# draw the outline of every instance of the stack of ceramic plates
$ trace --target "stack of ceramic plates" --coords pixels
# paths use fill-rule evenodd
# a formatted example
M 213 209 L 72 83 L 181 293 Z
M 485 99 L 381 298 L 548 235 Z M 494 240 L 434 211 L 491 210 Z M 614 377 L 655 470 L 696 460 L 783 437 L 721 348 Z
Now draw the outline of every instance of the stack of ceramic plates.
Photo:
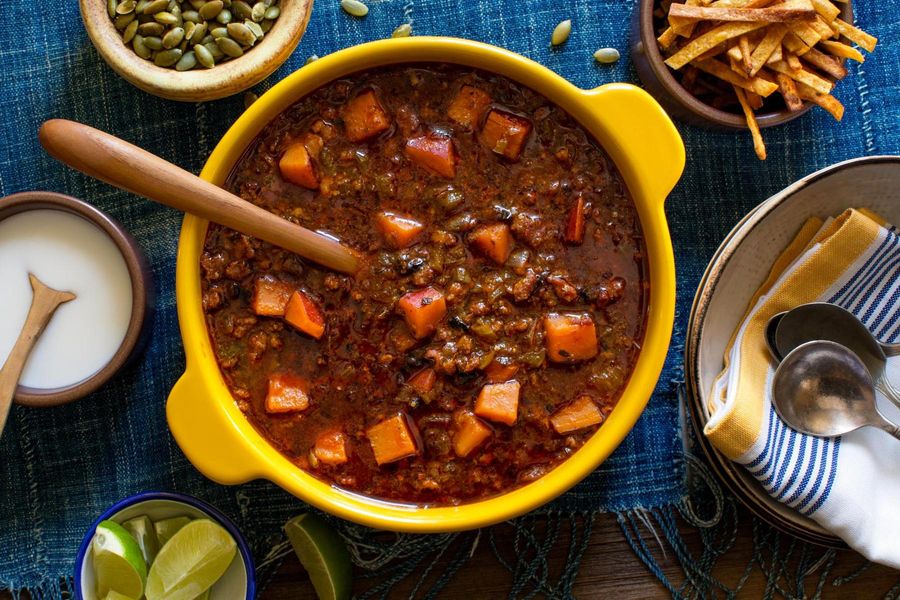
M 701 431 L 708 419 L 707 398 L 714 379 L 723 369 L 725 348 L 744 315 L 749 302 L 766 278 L 776 258 L 791 241 L 805 221 L 812 216 L 824 218 L 836 216 L 849 207 L 870 208 L 893 224 L 900 224 L 900 157 L 869 157 L 839 163 L 805 177 L 762 203 L 742 220 L 728 235 L 715 254 L 700 283 L 691 312 L 686 349 L 686 403 L 699 440 L 714 471 L 726 487 L 756 515 L 778 528 L 806 541 L 836 547 L 844 547 L 843 542 L 813 521 L 770 497 L 750 474 L 712 447 Z

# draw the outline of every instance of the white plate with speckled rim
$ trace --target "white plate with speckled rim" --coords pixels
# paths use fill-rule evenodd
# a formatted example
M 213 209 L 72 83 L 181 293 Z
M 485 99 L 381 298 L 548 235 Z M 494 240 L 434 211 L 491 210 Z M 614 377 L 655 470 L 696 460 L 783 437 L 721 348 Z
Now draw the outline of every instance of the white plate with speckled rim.
M 763 202 L 736 225 L 719 247 L 700 282 L 690 316 L 685 354 L 686 401 L 697 436 L 713 470 L 729 490 L 755 514 L 776 527 L 809 542 L 839 548 L 847 547 L 842 541 L 810 519 L 770 497 L 754 478 L 711 446 L 701 431 L 708 419 L 707 398 L 714 379 L 723 369 L 725 348 L 744 314 L 751 298 L 766 278 L 774 261 L 810 217 L 833 217 L 852 207 L 865 207 L 879 214 L 894 225 L 900 223 L 900 156 L 874 156 L 841 162 L 806 176 Z

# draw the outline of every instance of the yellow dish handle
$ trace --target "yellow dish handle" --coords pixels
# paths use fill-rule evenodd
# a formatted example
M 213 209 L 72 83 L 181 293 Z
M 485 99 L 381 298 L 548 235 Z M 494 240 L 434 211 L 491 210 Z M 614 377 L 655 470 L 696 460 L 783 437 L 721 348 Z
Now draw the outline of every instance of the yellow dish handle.
M 633 85 L 622 83 L 612 83 L 589 90 L 582 90 L 588 108 L 598 120 L 601 127 L 611 139 L 600 140 L 606 148 L 613 151 L 620 150 L 628 155 L 633 169 L 633 180 L 642 183 L 650 198 L 657 199 L 662 203 L 677 183 L 685 167 L 685 149 L 680 135 L 669 117 L 662 108 L 647 92 Z
M 220 484 L 229 485 L 244 483 L 263 476 L 258 466 L 261 461 L 255 458 L 253 448 L 244 437 L 238 425 L 229 418 L 228 412 L 218 405 L 206 385 L 195 374 L 197 370 L 189 367 L 173 387 L 168 399 L 166 409 L 169 427 L 176 441 L 191 463 L 204 475 Z

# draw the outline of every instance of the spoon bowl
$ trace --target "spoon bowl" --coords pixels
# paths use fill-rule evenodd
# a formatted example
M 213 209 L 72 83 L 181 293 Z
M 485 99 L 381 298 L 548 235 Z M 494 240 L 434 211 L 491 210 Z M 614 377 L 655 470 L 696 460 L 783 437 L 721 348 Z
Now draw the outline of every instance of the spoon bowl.
M 900 439 L 900 428 L 887 420 L 877 409 L 874 386 L 870 373 L 862 360 L 844 346 L 831 341 L 818 340 L 799 345 L 786 356 L 776 370 L 773 382 L 772 399 L 776 412 L 790 427 L 803 433 L 821 437 L 832 437 L 845 434 L 865 426 L 875 426 Z

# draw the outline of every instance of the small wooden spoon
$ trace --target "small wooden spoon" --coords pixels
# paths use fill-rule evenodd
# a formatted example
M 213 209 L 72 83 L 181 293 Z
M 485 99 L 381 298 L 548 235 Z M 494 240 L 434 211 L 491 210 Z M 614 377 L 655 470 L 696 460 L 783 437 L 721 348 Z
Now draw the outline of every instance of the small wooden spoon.
M 26 320 L 16 341 L 0 372 L 0 436 L 3 431 L 17 386 L 28 357 L 35 344 L 59 306 L 76 298 L 73 293 L 55 290 L 45 285 L 34 274 L 28 274 L 33 292 L 33 299 Z
M 276 245 L 336 271 L 353 274 L 359 269 L 359 256 L 340 242 L 287 221 L 204 180 L 159 157 L 111 135 L 80 123 L 61 119 L 45 121 L 39 131 L 39 141 L 50 155 L 73 168 L 117 187 L 184 212 L 190 213 Z

